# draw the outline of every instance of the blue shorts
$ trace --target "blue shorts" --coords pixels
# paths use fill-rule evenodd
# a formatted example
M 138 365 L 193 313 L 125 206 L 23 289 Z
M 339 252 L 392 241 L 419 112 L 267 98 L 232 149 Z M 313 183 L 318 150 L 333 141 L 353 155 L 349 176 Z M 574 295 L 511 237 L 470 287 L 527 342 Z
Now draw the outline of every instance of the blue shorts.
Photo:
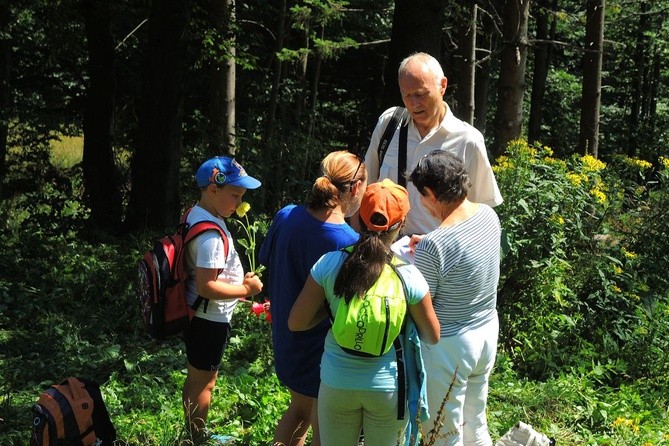
M 220 367 L 221 361 L 226 347 L 230 339 L 231 327 L 229 323 L 221 322 L 214 322 L 197 317 L 193 317 L 185 334 L 185 341 L 187 358 L 190 365 L 196 369 L 206 371 L 217 371 Z

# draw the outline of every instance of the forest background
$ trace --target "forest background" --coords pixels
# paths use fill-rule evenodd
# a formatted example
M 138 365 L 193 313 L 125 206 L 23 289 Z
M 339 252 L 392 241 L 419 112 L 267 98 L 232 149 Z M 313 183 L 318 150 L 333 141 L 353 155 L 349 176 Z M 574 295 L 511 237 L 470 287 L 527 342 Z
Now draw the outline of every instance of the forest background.
M 264 186 L 248 195 L 258 244 L 275 210 L 288 203 L 303 201 L 323 155 L 343 147 L 362 154 L 380 112 L 400 102 L 395 78 L 399 60 L 414 51 L 426 51 L 440 58 L 450 81 L 446 99 L 457 115 L 483 131 L 505 203 L 497 208 L 506 236 L 499 291 L 500 353 L 490 391 L 490 426 L 495 439 L 518 420 L 529 422 L 566 445 L 669 445 L 669 323 L 668 267 L 669 129 L 667 0 L 644 0 L 372 1 L 278 0 L 269 2 L 214 0 L 76 1 L 0 0 L 0 229 L 4 245 L 0 255 L 0 445 L 27 444 L 31 405 L 46 386 L 73 374 L 100 381 L 122 444 L 176 444 L 182 434 L 179 390 L 184 378 L 184 351 L 178 338 L 159 343 L 148 340 L 141 324 L 136 296 L 136 262 L 153 238 L 173 229 L 180 213 L 197 198 L 192 176 L 202 159 L 227 152 L 235 155 Z M 214 398 L 211 425 L 248 445 L 269 444 L 276 421 L 287 404 L 287 394 L 273 374 L 269 324 L 242 304 L 236 313 L 235 333 Z M 234 217 L 229 225 L 243 243 L 253 245 Z

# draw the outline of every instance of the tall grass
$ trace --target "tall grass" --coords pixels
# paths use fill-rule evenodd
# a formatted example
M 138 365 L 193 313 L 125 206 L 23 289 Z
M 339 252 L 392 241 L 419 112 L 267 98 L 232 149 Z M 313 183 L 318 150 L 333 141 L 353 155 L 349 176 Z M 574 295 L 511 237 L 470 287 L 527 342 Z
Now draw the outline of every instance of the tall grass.
M 51 155 L 50 160 L 53 165 L 62 169 L 67 169 L 72 167 L 82 161 L 83 157 L 83 136 L 66 136 L 60 135 L 51 140 L 50 143 Z

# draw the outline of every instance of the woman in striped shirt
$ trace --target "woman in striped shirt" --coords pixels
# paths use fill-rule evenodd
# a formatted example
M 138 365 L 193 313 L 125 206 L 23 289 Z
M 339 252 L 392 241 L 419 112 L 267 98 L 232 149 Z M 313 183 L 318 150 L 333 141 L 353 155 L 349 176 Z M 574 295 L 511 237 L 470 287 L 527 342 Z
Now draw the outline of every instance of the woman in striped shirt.
M 415 249 L 415 264 L 427 280 L 433 300 L 433 305 L 441 326 L 441 340 L 435 345 L 424 345 L 422 349 L 427 373 L 427 386 L 430 417 L 426 431 L 440 425 L 437 414 L 452 381 L 454 386 L 446 403 L 436 445 L 467 445 L 488 446 L 492 444 L 486 421 L 486 408 L 489 378 L 495 361 L 499 326 L 496 304 L 496 294 L 499 277 L 500 255 L 500 225 L 498 217 L 490 206 L 468 201 L 469 177 L 461 160 L 449 152 L 436 150 L 421 158 L 409 178 L 421 194 L 421 203 L 429 213 L 441 221 L 439 228 L 423 236 L 412 236 L 411 246 Z

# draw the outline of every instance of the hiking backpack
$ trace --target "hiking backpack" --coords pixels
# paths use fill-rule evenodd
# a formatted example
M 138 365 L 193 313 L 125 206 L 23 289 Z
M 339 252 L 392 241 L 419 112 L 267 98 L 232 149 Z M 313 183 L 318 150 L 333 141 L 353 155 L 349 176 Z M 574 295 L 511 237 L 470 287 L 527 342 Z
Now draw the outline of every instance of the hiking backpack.
M 346 352 L 356 356 L 367 357 L 378 357 L 388 352 L 391 347 L 395 347 L 398 381 L 398 401 L 397 420 L 405 419 L 406 379 L 403 348 L 399 335 L 403 332 L 408 308 L 405 282 L 397 269 L 408 264 L 393 255 L 390 263 L 385 264 L 380 276 L 374 284 L 365 294 L 364 298 L 354 296 L 347 305 L 344 298 L 339 299 L 336 316 L 332 313 L 331 309 L 326 305 L 332 324 L 331 330 L 338 345 Z M 341 251 L 352 253 L 353 247 L 347 247 Z
M 81 378 L 70 377 L 58 384 L 54 384 L 40 395 L 37 403 L 32 406 L 32 431 L 30 446 L 111 446 L 116 438 L 116 431 L 110 419 L 109 414 L 103 400 L 98 384 L 92 381 Z
M 345 351 L 356 356 L 371 357 L 381 356 L 389 351 L 402 330 L 407 309 L 404 282 L 396 268 L 407 264 L 393 255 L 391 262 L 385 265 L 378 279 L 362 298 L 355 295 L 347 304 L 344 298 L 339 299 L 336 315 L 331 314 L 333 335 L 339 346 Z M 343 250 L 350 253 L 352 248 L 350 247 Z
M 175 234 L 163 237 L 156 241 L 153 248 L 146 252 L 138 264 L 139 282 L 139 299 L 142 318 L 149 333 L 158 340 L 162 340 L 166 337 L 178 334 L 185 329 L 200 303 L 205 299 L 199 296 L 192 306 L 187 304 L 185 283 L 187 278 L 184 257 L 187 244 L 205 231 L 213 230 L 218 232 L 224 242 L 224 250 L 227 258 L 229 247 L 229 242 L 225 232 L 218 224 L 212 221 L 200 221 L 191 226 L 186 223 L 186 219 L 192 208 L 183 215 Z

